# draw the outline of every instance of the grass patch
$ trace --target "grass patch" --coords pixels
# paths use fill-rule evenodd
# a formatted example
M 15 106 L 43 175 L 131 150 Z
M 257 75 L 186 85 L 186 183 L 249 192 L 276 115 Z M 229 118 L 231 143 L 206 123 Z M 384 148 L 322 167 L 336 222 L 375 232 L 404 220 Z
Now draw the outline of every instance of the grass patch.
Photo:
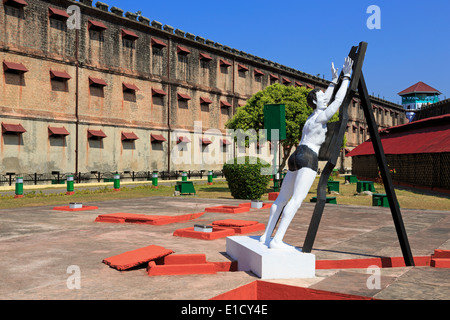
M 174 186 L 161 186 L 157 189 L 153 189 L 150 184 L 134 187 L 122 187 L 120 192 L 115 192 L 111 187 L 100 187 L 94 190 L 76 190 L 75 195 L 69 196 L 65 195 L 65 192 L 57 193 L 46 193 L 41 191 L 34 191 L 26 192 L 24 198 L 16 199 L 12 196 L 0 195 L 0 209 L 7 209 L 25 207 L 48 206 L 68 205 L 68 203 L 73 202 L 86 203 L 104 201 L 162 196 L 173 196 Z M 450 198 L 446 197 L 433 195 L 426 192 L 396 189 L 396 194 L 402 209 L 445 210 L 450 211 Z M 336 196 L 338 204 L 365 206 L 372 206 L 372 197 L 365 195 L 355 196 L 356 192 L 356 184 L 352 184 L 344 185 L 344 178 L 338 178 L 340 185 L 340 192 Z M 216 181 L 214 185 L 200 184 L 194 182 L 196 192 L 196 196 L 181 196 L 184 197 L 191 197 L 221 199 L 233 199 L 229 190 L 226 182 Z M 309 202 L 311 198 L 317 195 L 317 187 L 319 179 L 316 180 L 305 201 Z M 375 183 L 375 188 L 377 193 L 385 193 L 383 186 Z M 268 200 L 268 193 L 262 196 L 262 200 Z M 268 192 L 272 191 L 269 187 Z

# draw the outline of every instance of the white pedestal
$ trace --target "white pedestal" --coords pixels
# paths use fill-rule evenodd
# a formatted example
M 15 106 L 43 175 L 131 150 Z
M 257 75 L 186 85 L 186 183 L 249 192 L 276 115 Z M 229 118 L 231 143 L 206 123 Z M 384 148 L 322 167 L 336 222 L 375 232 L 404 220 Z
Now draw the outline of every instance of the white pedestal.
M 79 209 L 83 208 L 83 204 L 79 203 L 69 203 L 69 208 L 72 209 Z
M 259 242 L 259 236 L 233 236 L 226 239 L 226 251 L 229 256 L 238 261 L 238 271 L 250 271 L 254 273 L 262 279 L 281 279 L 304 278 L 315 278 L 315 255 L 308 253 L 302 253 L 300 249 L 269 249 L 266 245 Z

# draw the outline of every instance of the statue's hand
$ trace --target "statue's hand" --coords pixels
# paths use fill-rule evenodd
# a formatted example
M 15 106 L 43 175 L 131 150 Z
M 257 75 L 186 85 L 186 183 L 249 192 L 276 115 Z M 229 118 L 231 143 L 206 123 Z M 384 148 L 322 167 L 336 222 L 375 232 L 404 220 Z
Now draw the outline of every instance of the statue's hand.
M 332 64 L 331 68 L 332 76 L 332 82 L 335 84 L 337 84 L 339 76 L 338 70 L 339 69 L 335 68 L 333 61 Z
M 353 64 L 353 60 L 349 57 L 348 56 L 345 60 L 345 62 L 343 68 L 344 76 L 350 77 L 351 75 Z

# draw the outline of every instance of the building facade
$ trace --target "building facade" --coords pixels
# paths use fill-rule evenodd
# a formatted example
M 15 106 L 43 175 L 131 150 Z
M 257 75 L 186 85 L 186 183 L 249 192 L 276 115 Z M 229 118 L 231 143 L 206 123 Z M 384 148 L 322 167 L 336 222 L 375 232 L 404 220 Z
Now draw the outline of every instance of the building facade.
M 149 19 L 100 2 L 57 0 L 5 0 L 0 6 L 0 60 L 2 64 L 0 95 L 0 119 L 2 126 L 0 158 L 0 173 L 43 173 L 58 171 L 62 173 L 134 171 L 221 170 L 222 164 L 208 164 L 192 161 L 187 164 L 174 161 L 174 153 L 188 153 L 191 159 L 211 152 L 212 145 L 217 142 L 221 147 L 215 150 L 224 158 L 228 142 L 220 135 L 225 133 L 224 124 L 253 94 L 276 82 L 287 85 L 326 89 L 328 81 L 195 35 Z M 350 120 L 347 133 L 348 147 L 355 147 L 367 138 L 366 124 L 357 97 L 350 107 Z M 374 111 L 382 128 L 404 123 L 406 118 L 401 106 L 373 97 Z M 208 136 L 192 134 L 200 121 L 203 133 L 209 129 L 219 129 Z

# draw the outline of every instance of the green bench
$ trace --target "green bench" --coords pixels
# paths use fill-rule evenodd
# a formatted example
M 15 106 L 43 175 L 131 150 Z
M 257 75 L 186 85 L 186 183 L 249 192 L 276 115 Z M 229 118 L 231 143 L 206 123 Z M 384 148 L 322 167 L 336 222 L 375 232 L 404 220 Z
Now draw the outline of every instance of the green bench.
M 372 181 L 358 181 L 357 184 L 357 192 L 360 193 L 366 191 L 375 192 L 374 182 Z
M 328 192 L 335 191 L 335 192 L 339 192 L 339 181 L 328 181 L 327 184 Z
M 355 175 L 345 175 L 344 177 L 346 182 L 353 183 L 357 183 L 358 181 L 357 176 Z
M 376 206 L 389 207 L 388 199 L 386 194 L 379 194 L 376 193 L 372 194 L 372 206 Z
M 337 202 L 336 197 L 326 197 L 326 203 L 337 204 Z M 314 203 L 317 202 L 317 197 L 312 197 L 314 198 L 311 198 L 310 202 Z
M 192 181 L 177 181 L 175 186 L 175 190 L 180 192 L 180 195 L 187 194 L 196 194 L 196 192 Z
M 373 194 L 372 195 L 372 206 L 380 206 L 388 208 L 390 207 L 388 199 L 386 194 L 383 194 L 375 193 Z M 400 208 L 400 203 L 399 206 Z

